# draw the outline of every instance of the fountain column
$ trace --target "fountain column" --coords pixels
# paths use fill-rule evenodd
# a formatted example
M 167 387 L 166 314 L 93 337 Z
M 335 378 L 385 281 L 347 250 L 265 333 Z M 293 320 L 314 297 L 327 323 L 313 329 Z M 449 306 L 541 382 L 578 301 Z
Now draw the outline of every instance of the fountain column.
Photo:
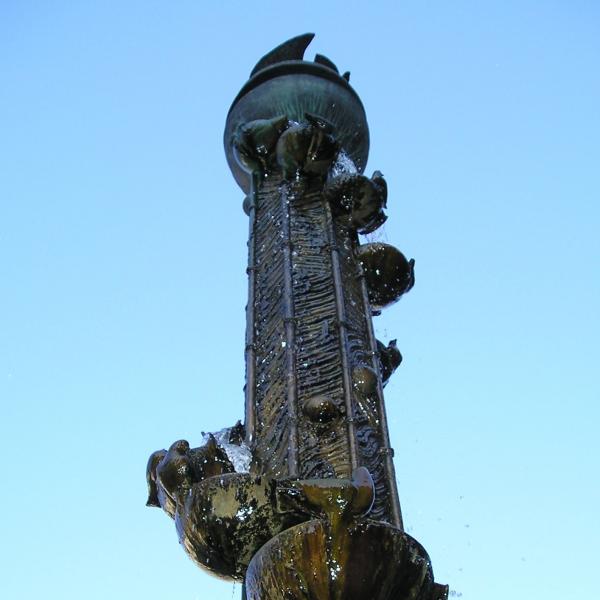
M 245 581 L 244 596 L 251 600 L 299 599 L 338 600 L 446 599 L 448 587 L 435 584 L 427 552 L 403 530 L 382 388 L 402 359 L 394 340 L 386 346 L 374 337 L 372 316 L 412 288 L 414 263 L 389 244 L 360 244 L 359 235 L 372 232 L 386 220 L 387 185 L 381 173 L 363 176 L 369 145 L 368 125 L 361 101 L 349 83 L 349 73 L 340 74 L 332 61 L 318 54 L 314 62 L 304 61 L 304 51 L 314 36 L 307 34 L 285 42 L 261 59 L 233 103 L 227 118 L 224 139 L 228 164 L 245 195 L 244 208 L 249 216 L 245 423 L 208 438 L 205 445 L 192 450 L 184 440 L 153 454 L 148 465 L 149 504 L 161 506 L 175 520 L 182 545 L 196 563 L 220 576 Z M 248 468 L 239 468 L 234 457 L 247 454 Z

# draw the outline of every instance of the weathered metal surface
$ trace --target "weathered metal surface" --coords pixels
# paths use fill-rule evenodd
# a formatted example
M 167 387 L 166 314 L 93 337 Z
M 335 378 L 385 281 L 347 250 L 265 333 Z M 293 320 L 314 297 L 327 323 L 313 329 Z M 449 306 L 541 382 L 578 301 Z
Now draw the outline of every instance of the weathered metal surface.
M 332 62 L 319 54 L 313 63 L 302 60 L 311 33 L 286 42 L 261 59 L 229 111 L 225 134 L 226 155 L 235 177 L 247 195 L 243 207 L 249 217 L 245 411 L 245 428 L 236 426 L 225 441 L 209 436 L 204 446 L 192 450 L 184 440 L 153 454 L 148 463 L 149 505 L 162 507 L 175 521 L 182 546 L 196 563 L 221 577 L 245 581 L 245 597 L 251 600 L 441 600 L 447 597 L 447 587 L 435 584 L 427 552 L 403 530 L 382 388 L 403 359 L 394 340 L 386 345 L 374 338 L 372 315 L 400 298 L 414 283 L 414 263 L 389 244 L 360 244 L 359 234 L 372 232 L 386 220 L 387 184 L 378 170 L 369 178 L 362 175 L 368 152 L 368 129 L 361 101 Z M 235 458 L 237 449 L 251 455 L 244 470 Z

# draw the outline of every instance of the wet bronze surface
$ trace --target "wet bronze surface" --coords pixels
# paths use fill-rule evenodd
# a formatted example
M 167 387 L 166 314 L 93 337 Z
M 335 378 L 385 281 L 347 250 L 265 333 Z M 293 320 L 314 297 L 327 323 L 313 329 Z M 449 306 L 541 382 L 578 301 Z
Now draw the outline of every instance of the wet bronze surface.
M 403 530 L 382 388 L 403 359 L 394 340 L 386 344 L 374 338 L 372 315 L 400 298 L 414 283 L 414 263 L 388 243 L 361 244 L 359 235 L 376 230 L 386 220 L 387 184 L 378 170 L 369 178 L 363 175 L 369 144 L 367 121 L 358 96 L 328 58 L 318 54 L 314 63 L 302 60 L 312 33 L 286 42 L 261 59 L 230 109 L 225 130 L 226 157 L 236 179 L 245 192 L 244 211 L 249 215 L 245 422 L 231 429 L 227 438 L 209 435 L 203 447 L 192 449 L 184 439 L 150 455 L 147 471 L 150 506 L 161 506 L 175 521 L 182 547 L 197 564 L 220 577 L 245 581 L 245 597 L 252 600 L 444 600 L 448 587 L 435 584 L 427 552 Z M 231 454 L 237 450 L 249 452 L 248 472 L 236 472 Z
M 399 300 L 401 296 L 412 288 L 414 284 L 414 259 L 409 260 L 398 250 L 389 244 L 379 243 L 369 243 L 360 247 L 357 253 L 359 261 L 363 269 L 368 290 L 369 300 L 373 309 L 377 310 L 388 306 Z
M 333 534 L 327 521 L 315 519 L 287 530 L 274 538 L 261 548 L 250 563 L 246 578 L 247 596 L 249 600 L 276 600 L 289 599 L 316 600 L 394 600 L 398 599 L 433 600 L 444 598 L 436 589 L 428 555 L 414 539 L 399 530 L 384 524 L 368 521 L 359 521 L 350 524 L 337 534 Z

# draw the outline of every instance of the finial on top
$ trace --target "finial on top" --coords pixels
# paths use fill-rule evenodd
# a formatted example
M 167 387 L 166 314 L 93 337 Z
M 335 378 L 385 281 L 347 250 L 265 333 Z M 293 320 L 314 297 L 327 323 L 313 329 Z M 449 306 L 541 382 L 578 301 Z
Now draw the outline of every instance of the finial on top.
M 306 49 L 316 35 L 313 33 L 306 33 L 290 39 L 284 42 L 269 52 L 260 59 L 249 76 L 252 77 L 261 70 L 267 67 L 281 62 L 293 60 L 303 60 L 304 54 Z

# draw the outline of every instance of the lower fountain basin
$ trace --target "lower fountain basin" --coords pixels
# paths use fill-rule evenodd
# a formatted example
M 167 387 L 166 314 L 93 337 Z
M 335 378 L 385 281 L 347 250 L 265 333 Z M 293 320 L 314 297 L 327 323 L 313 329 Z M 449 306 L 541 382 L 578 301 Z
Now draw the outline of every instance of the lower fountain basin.
M 395 600 L 402 598 L 413 600 L 442 600 L 447 598 L 447 587 L 435 584 L 429 557 L 421 545 L 403 532 L 384 523 L 365 521 L 343 527 L 342 532 L 332 532 L 329 525 L 319 520 L 313 520 L 285 530 L 263 546 L 249 564 L 246 576 L 246 592 L 248 600 Z

